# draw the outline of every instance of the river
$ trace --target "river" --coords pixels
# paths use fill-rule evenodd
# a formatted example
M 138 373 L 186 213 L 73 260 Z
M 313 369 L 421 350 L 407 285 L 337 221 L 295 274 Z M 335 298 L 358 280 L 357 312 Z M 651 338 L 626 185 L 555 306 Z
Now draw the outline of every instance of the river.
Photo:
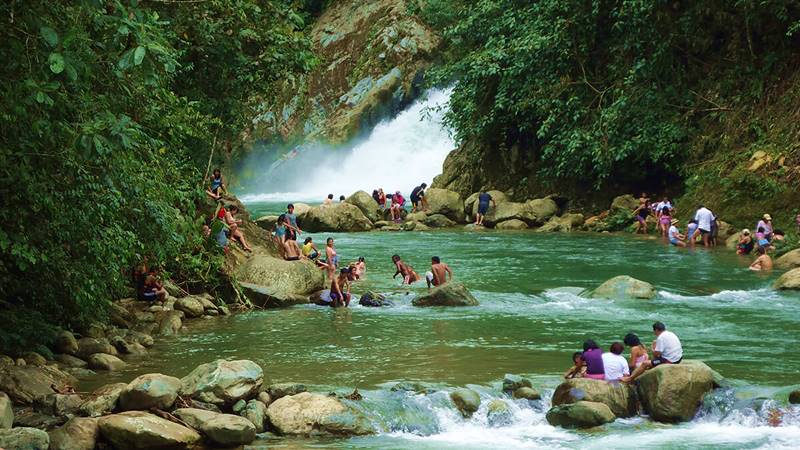
M 368 265 L 366 279 L 353 285 L 356 295 L 369 289 L 384 292 L 397 303 L 395 307 L 334 309 L 310 305 L 249 313 L 196 323 L 183 335 L 158 341 L 147 359 L 121 372 L 103 376 L 102 383 L 131 379 L 134 375 L 156 371 L 182 377 L 199 364 L 219 358 L 249 358 L 264 366 L 267 382 L 302 382 L 319 392 L 349 392 L 357 386 L 365 398 L 359 405 L 384 432 L 377 436 L 347 439 L 270 439 L 270 447 L 379 448 L 766 448 L 794 447 L 800 436 L 800 410 L 786 407 L 786 395 L 799 378 L 800 355 L 793 347 L 800 339 L 800 295 L 774 292 L 769 287 L 776 275 L 755 274 L 747 269 L 749 261 L 721 248 L 710 251 L 679 249 L 664 245 L 660 240 L 629 235 L 569 234 L 543 234 L 532 232 L 489 232 L 436 231 L 396 233 L 312 233 L 316 243 L 331 235 L 344 262 L 364 255 Z M 617 420 L 599 432 L 567 431 L 549 426 L 544 418 L 551 394 L 584 339 L 593 338 L 605 348 L 631 330 L 648 343 L 653 339 L 651 324 L 660 319 L 682 339 L 686 358 L 702 359 L 733 383 L 734 389 L 717 392 L 694 421 L 678 426 L 655 424 L 641 418 Z M 423 274 L 433 254 L 441 257 L 482 304 L 478 307 L 421 309 L 410 306 L 411 297 L 425 288 L 421 283 L 411 289 L 399 286 L 389 257 L 396 252 Z M 461 419 L 449 403 L 447 390 L 470 385 L 486 399 L 502 397 L 499 387 L 506 372 L 528 376 L 546 399 L 540 402 L 505 399 L 512 407 L 513 419 L 505 425 L 489 426 L 484 406 L 471 420 Z M 596 300 L 577 294 L 582 289 L 591 289 L 612 276 L 627 274 L 654 284 L 659 294 L 654 300 Z M 388 389 L 400 380 L 430 383 L 441 391 L 429 396 L 392 392 Z M 276 212 L 282 203 L 250 204 L 254 215 Z M 781 427 L 768 426 L 776 407 L 783 413 Z

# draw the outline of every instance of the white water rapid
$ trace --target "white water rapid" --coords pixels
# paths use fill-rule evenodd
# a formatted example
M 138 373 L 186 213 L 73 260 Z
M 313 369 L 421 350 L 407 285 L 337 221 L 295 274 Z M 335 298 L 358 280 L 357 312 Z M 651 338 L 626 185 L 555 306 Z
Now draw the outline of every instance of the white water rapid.
M 244 202 L 282 201 L 297 201 L 320 202 L 329 194 L 348 196 L 358 190 L 371 191 L 382 187 L 387 194 L 399 190 L 407 197 L 414 187 L 424 182 L 430 185 L 434 176 L 441 174 L 443 160 L 456 145 L 441 122 L 450 94 L 450 90 L 430 90 L 425 96 L 397 115 L 378 124 L 365 140 L 355 143 L 350 149 L 335 149 L 317 148 L 301 151 L 298 156 L 283 163 L 240 196 Z

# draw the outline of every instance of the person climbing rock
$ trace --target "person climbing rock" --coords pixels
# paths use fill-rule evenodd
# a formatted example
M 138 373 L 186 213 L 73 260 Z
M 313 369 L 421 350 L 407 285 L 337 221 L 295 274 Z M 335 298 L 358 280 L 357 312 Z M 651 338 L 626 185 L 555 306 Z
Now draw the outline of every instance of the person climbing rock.
M 401 260 L 400 256 L 396 254 L 392 256 L 392 260 L 394 264 L 396 269 L 396 273 L 392 276 L 394 280 L 398 275 L 402 275 L 403 279 L 402 284 L 405 285 L 409 285 L 419 280 L 420 278 L 418 274 L 414 271 L 413 267 L 412 267 Z
M 426 281 L 429 289 L 433 286 L 439 286 L 443 285 L 453 278 L 453 273 L 447 264 L 442 263 L 438 256 L 433 256 L 431 259 L 431 271 L 426 273 Z M 447 279 L 449 274 L 449 280 Z
M 428 210 L 428 205 L 427 201 L 425 197 L 425 188 L 427 188 L 427 183 L 423 183 L 413 189 L 410 195 L 410 199 L 412 203 L 412 213 L 420 211 L 424 211 Z M 422 207 L 420 210 L 420 206 Z
M 496 207 L 496 202 L 488 192 L 482 191 L 478 196 L 478 211 L 476 217 L 475 225 L 482 226 L 485 216 L 488 212 L 491 203 L 491 207 Z

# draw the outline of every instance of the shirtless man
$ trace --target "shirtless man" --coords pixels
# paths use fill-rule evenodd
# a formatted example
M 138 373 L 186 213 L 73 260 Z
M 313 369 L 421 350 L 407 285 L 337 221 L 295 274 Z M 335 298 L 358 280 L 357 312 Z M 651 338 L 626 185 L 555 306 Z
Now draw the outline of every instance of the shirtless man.
M 431 271 L 426 274 L 426 281 L 429 289 L 433 286 L 440 286 L 453 279 L 453 273 L 447 264 L 442 263 L 438 256 L 432 257 Z
M 773 267 L 773 263 L 770 256 L 767 253 L 767 247 L 758 247 L 757 250 L 759 256 L 757 258 L 750 266 L 750 270 L 757 271 L 770 271 Z
M 401 284 L 409 285 L 419 280 L 420 278 L 418 274 L 414 270 L 411 266 L 407 264 L 402 261 L 399 255 L 393 255 L 392 260 L 396 267 L 396 272 L 393 276 L 394 280 L 398 274 L 403 275 L 403 283 Z

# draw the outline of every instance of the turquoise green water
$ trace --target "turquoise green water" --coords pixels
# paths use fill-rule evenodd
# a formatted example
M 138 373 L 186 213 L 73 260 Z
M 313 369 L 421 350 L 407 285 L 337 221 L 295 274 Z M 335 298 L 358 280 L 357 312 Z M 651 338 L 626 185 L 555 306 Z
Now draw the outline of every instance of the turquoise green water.
M 799 382 L 800 356 L 793 346 L 800 341 L 800 295 L 776 293 L 768 288 L 777 274 L 763 275 L 748 271 L 748 261 L 724 249 L 694 251 L 670 247 L 655 239 L 613 235 L 438 231 L 418 233 L 311 234 L 318 243 L 331 235 L 344 262 L 364 255 L 368 265 L 367 278 L 353 286 L 355 294 L 371 289 L 383 292 L 396 302 L 396 307 L 334 309 L 309 305 L 280 310 L 262 311 L 199 323 L 175 339 L 159 342 L 147 360 L 113 377 L 128 379 L 138 373 L 156 371 L 182 376 L 199 364 L 218 358 L 247 358 L 262 364 L 269 382 L 300 381 L 323 391 L 359 388 L 366 398 L 361 405 L 384 431 L 379 437 L 317 441 L 276 439 L 267 443 L 271 446 L 309 446 L 365 448 L 608 448 L 631 448 L 643 445 L 670 448 L 752 448 L 789 446 L 800 437 L 798 411 L 786 409 L 782 428 L 767 427 L 767 409 L 749 408 L 746 399 L 761 396 L 785 402 L 787 388 Z M 735 384 L 736 390 L 719 396 L 717 409 L 709 407 L 693 422 L 678 426 L 654 425 L 643 419 L 619 420 L 600 433 L 583 434 L 549 427 L 543 417 L 549 402 L 508 401 L 514 405 L 514 421 L 506 426 L 493 427 L 486 423 L 485 411 L 466 421 L 455 414 L 444 392 L 425 397 L 386 392 L 393 382 L 411 380 L 432 383 L 444 390 L 471 384 L 487 399 L 500 396 L 497 388 L 505 373 L 526 374 L 542 390 L 550 393 L 585 338 L 593 338 L 605 348 L 633 330 L 646 342 L 652 341 L 651 324 L 660 319 L 682 339 L 685 357 L 702 359 Z M 394 270 L 389 257 L 396 252 L 423 274 L 433 254 L 441 257 L 482 304 L 477 307 L 454 309 L 410 307 L 410 299 L 425 288 L 421 283 L 409 290 L 391 279 Z M 655 284 L 659 295 L 653 300 L 594 300 L 576 294 L 581 289 L 590 289 L 621 273 Z

